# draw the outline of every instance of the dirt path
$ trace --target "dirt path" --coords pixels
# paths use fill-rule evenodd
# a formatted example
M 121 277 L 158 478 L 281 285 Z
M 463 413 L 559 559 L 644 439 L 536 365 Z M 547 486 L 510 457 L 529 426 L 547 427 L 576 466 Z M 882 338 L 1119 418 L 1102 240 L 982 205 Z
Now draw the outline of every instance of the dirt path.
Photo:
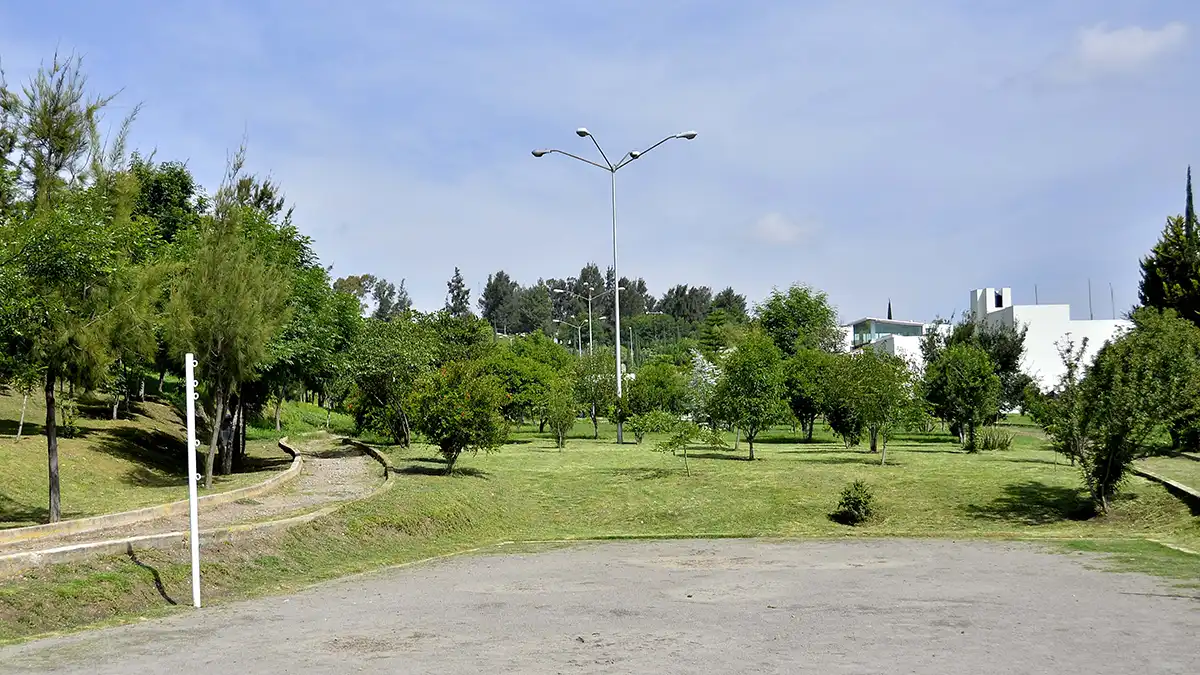
M 349 500 L 368 494 L 382 482 L 382 467 L 374 460 L 349 446 L 343 446 L 338 438 L 322 436 L 292 443 L 304 457 L 301 474 L 283 487 L 254 499 L 246 499 L 201 510 L 199 516 L 200 529 L 204 529 L 279 518 L 309 511 L 337 502 Z M 179 515 L 136 524 L 60 537 L 46 538 L 0 546 L 0 555 L 19 552 L 40 550 L 79 543 L 188 530 L 188 514 Z
M 1194 675 L 1200 671 L 1200 608 L 1195 589 L 1181 589 L 1151 577 L 1089 569 L 1094 556 L 1049 554 L 1034 546 L 1003 543 L 887 540 L 787 542 L 721 540 L 591 544 L 552 551 L 470 556 L 320 585 L 302 593 L 182 612 L 171 618 L 0 649 L 0 673 L 120 674 L 208 672 L 241 674 L 458 673 L 739 673 L 856 673 L 1121 675 L 1143 673 Z

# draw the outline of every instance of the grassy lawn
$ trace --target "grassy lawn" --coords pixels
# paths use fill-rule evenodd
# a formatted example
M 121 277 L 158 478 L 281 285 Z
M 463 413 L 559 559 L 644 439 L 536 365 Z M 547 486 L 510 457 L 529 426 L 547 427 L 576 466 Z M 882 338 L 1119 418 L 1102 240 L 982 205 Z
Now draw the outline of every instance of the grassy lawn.
M 204 550 L 205 597 L 211 602 L 292 590 L 319 580 L 500 542 L 617 537 L 762 536 L 836 538 L 874 536 L 1028 539 L 1054 542 L 1060 548 L 1111 553 L 1118 566 L 1196 582 L 1200 577 L 1200 559 L 1145 541 L 1151 538 L 1200 550 L 1200 519 L 1162 487 L 1135 477 L 1108 517 L 1090 518 L 1077 471 L 1042 448 L 1036 431 L 1017 426 L 1013 450 L 967 456 L 941 437 L 915 435 L 898 438 L 889 446 L 887 466 L 879 466 L 879 456 L 834 444 L 826 431 L 813 444 L 797 444 L 789 429 L 778 429 L 755 444 L 760 461 L 747 462 L 745 443 L 736 451 L 694 449 L 690 454 L 691 476 L 685 475 L 682 458 L 653 451 L 653 438 L 640 445 L 614 445 L 612 427 L 604 426 L 600 442 L 589 440 L 591 428 L 580 421 L 567 448 L 559 452 L 548 438 L 524 431 L 497 453 L 462 458 L 457 475 L 448 478 L 433 448 L 387 449 L 398 469 L 396 488 L 376 498 L 353 504 L 324 519 L 240 547 L 214 546 Z M 153 573 L 125 558 L 116 557 L 31 572 L 21 578 L 0 583 L 0 639 L 11 639 L 103 621 L 159 614 L 173 609 L 155 587 Z M 879 518 L 855 529 L 829 520 L 841 488 L 854 479 L 865 480 L 877 495 Z M 139 561 L 160 573 L 165 594 L 174 601 L 189 597 L 186 552 L 139 552 Z
M 1158 475 L 1178 482 L 1200 491 L 1200 462 L 1183 457 L 1154 457 L 1142 460 L 1138 463 L 1139 467 L 1152 472 Z
M 111 408 L 101 402 L 80 406 L 77 437 L 58 440 L 63 517 L 69 519 L 128 510 L 183 499 L 187 497 L 185 422 L 172 405 L 148 400 L 135 406 L 134 413 L 112 421 Z M 46 443 L 42 427 L 45 411 L 41 397 L 30 397 L 23 437 L 19 442 L 14 439 L 22 398 L 3 391 L 0 395 L 0 486 L 0 529 L 34 525 L 48 521 Z M 257 483 L 290 465 L 290 458 L 278 448 L 275 439 L 279 436 L 312 430 L 325 423 L 325 414 L 314 405 L 290 404 L 284 407 L 285 430 L 276 434 L 273 423 L 262 429 L 252 427 L 247 431 L 248 472 L 215 479 L 213 492 L 224 491 Z M 348 422 L 344 416 L 334 416 L 343 427 Z

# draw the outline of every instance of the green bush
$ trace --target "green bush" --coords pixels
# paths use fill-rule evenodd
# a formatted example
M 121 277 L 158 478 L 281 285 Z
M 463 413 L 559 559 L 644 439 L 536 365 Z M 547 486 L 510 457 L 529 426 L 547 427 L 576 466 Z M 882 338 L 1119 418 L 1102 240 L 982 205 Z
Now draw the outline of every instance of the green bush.
M 979 445 L 980 449 L 985 451 L 998 450 L 1010 450 L 1014 439 L 1014 434 L 993 426 L 984 428 L 980 434 Z
M 830 518 L 839 523 L 852 526 L 866 522 L 874 516 L 874 497 L 869 487 L 862 480 L 856 480 L 848 485 L 842 492 L 836 511 L 830 514 Z

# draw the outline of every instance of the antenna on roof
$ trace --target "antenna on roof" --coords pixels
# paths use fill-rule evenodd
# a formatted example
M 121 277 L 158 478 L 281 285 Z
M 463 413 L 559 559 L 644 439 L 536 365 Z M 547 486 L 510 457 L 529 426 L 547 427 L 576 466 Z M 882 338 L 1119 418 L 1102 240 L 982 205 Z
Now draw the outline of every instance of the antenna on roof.
M 1112 284 L 1113 283 L 1109 282 L 1110 290 L 1110 302 L 1111 306 L 1112 318 L 1114 320 L 1116 319 L 1115 312 L 1115 297 Z
M 1092 290 L 1090 278 L 1088 280 L 1089 310 L 1089 319 L 1094 319 L 1094 316 L 1092 302 Z
M 1034 288 L 1035 292 L 1035 305 L 1040 304 L 1039 302 L 1038 295 L 1038 287 L 1036 283 Z

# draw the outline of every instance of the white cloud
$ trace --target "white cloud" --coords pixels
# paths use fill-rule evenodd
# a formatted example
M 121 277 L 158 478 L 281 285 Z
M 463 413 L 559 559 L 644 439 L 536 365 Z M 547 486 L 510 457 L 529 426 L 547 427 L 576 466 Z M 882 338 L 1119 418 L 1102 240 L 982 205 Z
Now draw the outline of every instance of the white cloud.
M 755 224 L 752 231 L 755 237 L 764 242 L 774 244 L 795 244 L 811 238 L 817 232 L 818 228 L 815 223 L 807 222 L 797 223 L 778 213 L 768 213 L 760 218 Z
M 1077 75 L 1088 76 L 1135 71 L 1145 67 L 1183 46 L 1186 40 L 1188 32 L 1186 25 L 1180 22 L 1171 22 L 1157 29 L 1149 29 L 1137 26 L 1110 29 L 1104 23 L 1081 29 L 1077 36 L 1070 64 Z

